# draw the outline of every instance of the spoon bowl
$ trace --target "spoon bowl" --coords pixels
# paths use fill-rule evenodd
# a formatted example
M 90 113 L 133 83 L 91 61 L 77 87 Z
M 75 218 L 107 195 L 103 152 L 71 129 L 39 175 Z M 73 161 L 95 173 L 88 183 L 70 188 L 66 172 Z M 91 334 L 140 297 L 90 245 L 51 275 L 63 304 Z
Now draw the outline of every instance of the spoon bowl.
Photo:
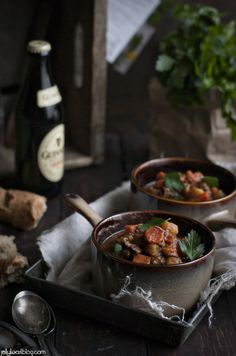
M 12 313 L 13 319 L 16 325 L 23 331 L 30 334 L 36 335 L 43 334 L 48 328 L 50 324 L 51 316 L 50 310 L 46 302 L 39 296 L 31 292 L 27 291 L 23 291 L 18 293 L 15 298 L 13 302 L 12 309 Z

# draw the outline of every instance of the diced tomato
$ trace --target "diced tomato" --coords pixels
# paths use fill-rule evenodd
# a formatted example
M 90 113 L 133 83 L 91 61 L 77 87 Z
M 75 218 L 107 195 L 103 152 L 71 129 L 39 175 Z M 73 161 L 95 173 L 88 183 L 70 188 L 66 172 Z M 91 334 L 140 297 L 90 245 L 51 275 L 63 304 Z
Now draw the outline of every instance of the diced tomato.
M 150 227 L 145 231 L 144 236 L 147 242 L 149 243 L 162 245 L 164 242 L 164 233 L 165 233 L 163 229 L 157 226 L 154 226 Z
M 163 179 L 166 173 L 162 171 L 161 171 L 157 173 L 155 178 L 156 180 Z
M 137 229 L 138 225 L 138 224 L 134 225 L 126 225 L 125 228 L 126 233 L 131 234 L 135 233 Z
M 163 247 L 162 250 L 163 255 L 167 257 L 171 256 L 176 257 L 178 257 L 177 250 L 177 248 L 175 247 Z
M 134 262 L 136 263 L 149 264 L 151 263 L 151 257 L 145 255 L 139 254 L 138 254 L 134 256 L 133 261 Z

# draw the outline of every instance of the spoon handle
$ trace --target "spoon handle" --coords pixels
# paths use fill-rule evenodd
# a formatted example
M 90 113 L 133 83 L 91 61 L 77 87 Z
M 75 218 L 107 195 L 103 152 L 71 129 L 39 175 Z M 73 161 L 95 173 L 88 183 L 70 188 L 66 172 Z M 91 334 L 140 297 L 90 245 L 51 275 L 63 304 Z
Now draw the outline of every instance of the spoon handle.
M 50 351 L 52 356 L 62 356 L 58 351 L 52 342 L 48 340 L 45 340 L 45 341 L 47 344 L 48 348 Z
M 0 326 L 11 332 L 16 336 L 22 341 L 28 345 L 29 346 L 35 348 L 37 348 L 37 345 L 33 339 L 28 335 L 27 335 L 21 331 L 19 329 L 8 323 L 3 321 L 0 321 Z
M 46 342 L 43 335 L 37 335 L 37 337 L 38 343 L 41 349 L 42 350 L 46 352 L 46 354 L 44 355 L 48 356 L 52 356 L 52 353 L 50 352 Z

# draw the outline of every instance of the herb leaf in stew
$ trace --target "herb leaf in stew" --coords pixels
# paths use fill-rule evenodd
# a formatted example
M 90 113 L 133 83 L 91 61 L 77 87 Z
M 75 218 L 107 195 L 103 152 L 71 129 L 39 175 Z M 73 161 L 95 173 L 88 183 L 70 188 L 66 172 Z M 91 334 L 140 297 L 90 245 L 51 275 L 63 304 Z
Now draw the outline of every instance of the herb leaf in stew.
M 204 249 L 204 244 L 202 244 L 199 236 L 195 230 L 191 230 L 184 239 L 178 241 L 179 246 L 181 251 L 187 260 L 192 261 L 202 256 L 204 253 L 205 247 Z
M 161 218 L 152 218 L 152 219 L 147 222 L 148 223 L 140 224 L 138 227 L 138 228 L 141 232 L 145 232 L 149 227 L 154 226 L 158 226 L 162 224 L 165 220 Z
M 202 178 L 202 182 L 204 182 L 210 187 L 217 187 L 218 189 L 219 185 L 219 179 L 217 177 L 211 176 L 205 176 Z
M 170 189 L 170 190 L 174 190 L 173 189 L 179 192 L 180 192 L 184 189 L 184 185 L 183 184 L 180 180 L 180 173 L 176 172 L 172 172 L 170 173 L 166 173 L 164 177 L 164 180 L 166 187 Z

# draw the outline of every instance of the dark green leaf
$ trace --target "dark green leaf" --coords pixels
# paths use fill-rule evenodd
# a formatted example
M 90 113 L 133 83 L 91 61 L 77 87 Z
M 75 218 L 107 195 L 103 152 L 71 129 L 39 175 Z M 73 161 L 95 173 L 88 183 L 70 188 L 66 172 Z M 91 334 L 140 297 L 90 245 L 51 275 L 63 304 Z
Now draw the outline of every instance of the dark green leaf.
M 203 182 L 207 183 L 209 187 L 219 187 L 219 179 L 217 177 L 211 176 L 205 176 L 202 178 L 202 182 Z
M 148 221 L 149 222 L 143 224 L 138 227 L 140 231 L 140 232 L 144 232 L 150 227 L 154 226 L 158 226 L 162 224 L 165 220 L 161 218 L 152 218 L 152 219 Z
M 164 54 L 159 56 L 157 61 L 156 64 L 156 70 L 161 72 L 165 71 L 169 71 L 173 66 L 175 62 L 175 60 L 171 57 L 167 55 Z
M 204 250 L 205 250 L 204 244 L 202 244 L 199 236 L 195 230 L 191 230 L 184 239 L 178 241 L 179 245 L 181 251 L 186 259 L 192 261 L 200 257 L 204 254 Z
M 173 172 L 169 173 L 166 173 L 164 177 L 165 186 L 171 190 L 175 190 L 180 192 L 181 191 L 184 189 L 184 185 L 183 184 L 180 180 L 180 174 L 177 172 Z

